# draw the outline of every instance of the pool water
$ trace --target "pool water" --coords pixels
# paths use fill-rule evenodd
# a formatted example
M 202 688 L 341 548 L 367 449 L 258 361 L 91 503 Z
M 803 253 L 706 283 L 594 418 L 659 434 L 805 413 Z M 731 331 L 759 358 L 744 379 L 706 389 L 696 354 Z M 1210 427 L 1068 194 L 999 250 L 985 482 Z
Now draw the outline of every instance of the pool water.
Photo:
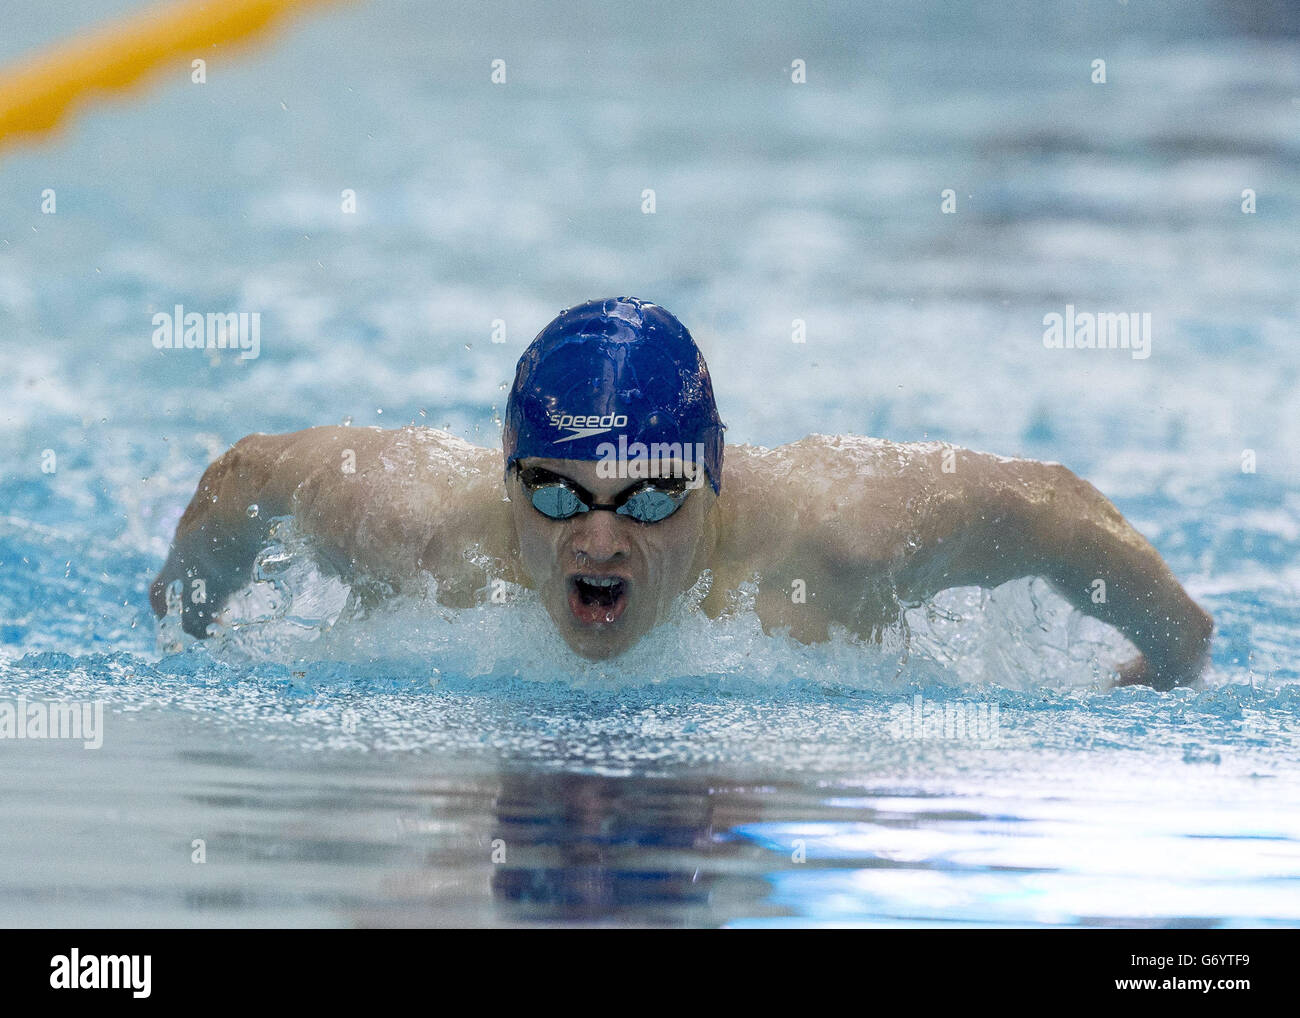
M 1006 4 L 955 13 L 941 2 L 764 7 L 742 19 L 686 4 L 533 12 L 526 4 L 451 6 L 435 20 L 414 0 L 346 7 L 299 23 L 261 48 L 81 116 L 64 135 L 0 162 L 0 701 L 104 703 L 102 742 L 0 739 L 0 923 L 7 925 L 880 925 L 1293 926 L 1300 920 L 1300 290 L 1300 24 L 1282 5 Z M 1106 689 L 1124 641 L 1071 611 L 1038 580 L 948 593 L 915 610 L 883 646 L 802 645 L 762 633 L 748 613 L 711 623 L 688 608 L 618 662 L 591 665 L 570 654 L 527 593 L 454 615 L 418 598 L 365 609 L 288 535 L 278 576 L 249 586 L 240 626 L 217 642 L 187 647 L 152 618 L 146 592 L 206 463 L 243 435 L 334 423 L 435 426 L 492 446 L 517 355 L 559 308 L 621 292 L 660 301 L 688 323 L 708 359 L 729 441 L 774 445 L 820 431 L 935 441 L 1064 462 L 1112 498 L 1217 621 L 1211 671 L 1197 690 Z M 260 353 L 154 349 L 152 314 L 175 307 L 261 313 Z M 1076 310 L 1151 314 L 1151 353 L 1046 348 L 1043 318 Z M 63 10 L 23 0 L 0 44 L 2 61 L 135 5 L 97 0 Z M 792 60 L 806 60 L 807 84 L 790 82 Z

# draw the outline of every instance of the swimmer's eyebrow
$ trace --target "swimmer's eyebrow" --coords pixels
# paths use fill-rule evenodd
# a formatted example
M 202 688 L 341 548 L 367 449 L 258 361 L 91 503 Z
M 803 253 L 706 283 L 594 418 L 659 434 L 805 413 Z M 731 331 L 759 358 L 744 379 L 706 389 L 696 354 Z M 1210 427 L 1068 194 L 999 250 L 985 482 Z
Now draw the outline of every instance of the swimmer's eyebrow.
M 563 482 L 594 499 L 595 495 L 579 481 L 545 467 L 539 466 L 521 467 L 519 467 L 520 480 L 529 485 L 543 484 L 553 481 Z M 612 496 L 615 499 L 626 493 L 638 488 L 650 485 L 671 491 L 683 490 L 686 485 L 686 478 L 666 477 L 637 480 L 621 489 Z
M 545 467 L 538 466 L 520 467 L 519 476 L 522 483 L 529 486 L 540 486 L 549 483 L 559 482 L 567 485 L 574 489 L 587 500 L 596 501 L 596 496 L 579 481 Z
M 543 482 L 550 480 L 561 481 L 570 485 L 581 488 L 581 483 L 575 479 L 566 476 L 548 468 L 539 466 L 531 466 L 525 467 L 521 466 L 519 471 L 521 479 L 527 479 L 529 483 L 539 480 Z

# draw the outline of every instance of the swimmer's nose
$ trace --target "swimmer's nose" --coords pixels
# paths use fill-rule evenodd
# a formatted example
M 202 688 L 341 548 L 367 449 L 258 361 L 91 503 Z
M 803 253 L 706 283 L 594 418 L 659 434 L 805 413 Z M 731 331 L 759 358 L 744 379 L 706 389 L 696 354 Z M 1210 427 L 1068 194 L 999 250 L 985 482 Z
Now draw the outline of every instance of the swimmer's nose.
M 621 558 L 628 552 L 628 545 L 624 532 L 624 522 L 615 513 L 606 511 L 591 511 L 580 515 L 574 524 L 576 528 L 572 544 L 574 552 L 582 555 L 590 562 L 602 563 Z

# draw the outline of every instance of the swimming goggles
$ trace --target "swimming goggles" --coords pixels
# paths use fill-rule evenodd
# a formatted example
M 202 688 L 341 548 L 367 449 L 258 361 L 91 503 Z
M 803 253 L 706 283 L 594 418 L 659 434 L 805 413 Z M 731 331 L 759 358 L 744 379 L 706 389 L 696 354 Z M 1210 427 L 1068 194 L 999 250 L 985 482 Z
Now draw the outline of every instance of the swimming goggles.
M 684 479 L 659 478 L 634 485 L 623 491 L 610 503 L 597 503 L 590 492 L 573 481 L 540 467 L 521 468 L 515 463 L 521 482 L 534 508 L 543 515 L 554 520 L 564 520 L 592 510 L 608 510 L 644 523 L 656 523 L 668 518 L 679 509 L 690 492 Z

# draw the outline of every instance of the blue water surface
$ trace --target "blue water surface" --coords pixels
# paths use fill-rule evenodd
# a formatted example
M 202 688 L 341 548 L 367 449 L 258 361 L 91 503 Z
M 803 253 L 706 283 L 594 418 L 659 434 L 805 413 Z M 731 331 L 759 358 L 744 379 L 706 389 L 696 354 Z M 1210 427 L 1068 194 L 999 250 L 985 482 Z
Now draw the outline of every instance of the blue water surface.
M 1300 23 L 1284 4 L 840 2 L 805 8 L 684 4 L 437 4 L 393 0 L 340 8 L 299 22 L 260 48 L 209 57 L 207 84 L 191 84 L 188 65 L 81 116 L 59 137 L 5 154 L 0 170 L 0 699 L 104 702 L 103 746 L 0 739 L 0 922 L 9 925 L 1293 925 L 1300 921 L 1300 288 Z M 707 356 L 729 441 L 774 445 L 817 432 L 933 441 L 1064 462 L 1110 496 L 1217 621 L 1211 672 L 1197 690 L 1106 689 L 1119 644 L 1029 581 L 949 595 L 909 615 L 908 640 L 802 648 L 747 621 L 683 617 L 615 664 L 588 667 L 565 653 L 534 603 L 450 615 L 409 603 L 320 631 L 277 619 L 234 646 L 163 653 L 146 594 L 204 466 L 242 435 L 335 423 L 438 426 L 483 445 L 497 444 L 505 389 L 523 345 L 562 307 L 619 292 L 659 301 L 686 321 Z M 152 315 L 175 307 L 261 313 L 261 354 L 154 349 Z M 1152 315 L 1151 353 L 1045 348 L 1043 318 L 1068 306 Z M 7 8 L 2 62 L 138 5 L 127 0 L 22 3 Z M 302 560 L 304 612 L 333 596 Z

